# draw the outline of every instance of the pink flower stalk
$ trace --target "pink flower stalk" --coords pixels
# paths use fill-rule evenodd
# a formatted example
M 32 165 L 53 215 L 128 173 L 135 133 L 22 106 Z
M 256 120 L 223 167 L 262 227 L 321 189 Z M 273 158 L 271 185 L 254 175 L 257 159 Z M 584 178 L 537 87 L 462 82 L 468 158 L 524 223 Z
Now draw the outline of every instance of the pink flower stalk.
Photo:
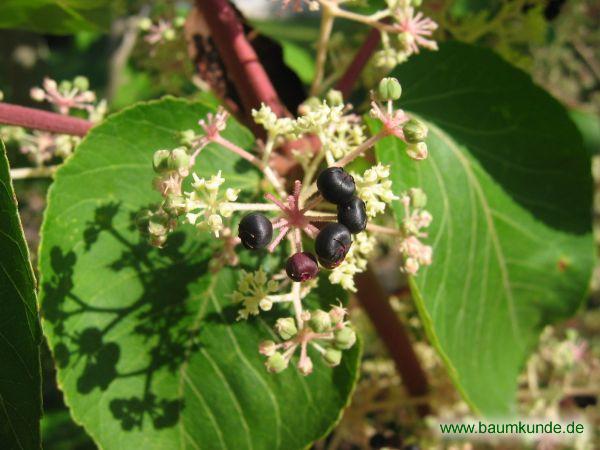
M 158 23 L 150 25 L 150 27 L 147 34 L 144 38 L 145 41 L 151 45 L 155 45 L 162 41 L 167 31 L 172 29 L 172 25 L 171 22 L 163 19 L 159 19 Z
M 59 112 L 64 115 L 68 114 L 71 108 L 82 109 L 92 113 L 94 107 L 91 103 L 97 99 L 93 91 L 82 91 L 74 86 L 70 91 L 65 93 L 59 91 L 56 81 L 46 77 L 43 82 L 43 88 L 35 87 L 31 89 L 30 94 L 33 99 L 39 101 L 47 101 L 57 106 Z
M 283 239 L 291 229 L 296 229 L 305 232 L 309 237 L 314 238 L 319 231 L 311 222 L 310 218 L 305 215 L 309 208 L 304 208 L 300 209 L 299 202 L 302 183 L 296 179 L 294 186 L 294 190 L 292 195 L 288 196 L 286 203 L 269 193 L 264 197 L 279 207 L 283 214 L 273 221 L 273 227 L 279 230 L 279 234 L 271 243 L 268 248 L 269 252 L 273 252 L 275 248 Z M 297 251 L 301 251 L 300 233 L 296 233 L 296 239 Z
M 384 127 L 385 134 L 393 135 L 405 141 L 403 126 L 410 118 L 403 110 L 399 109 L 394 110 L 391 100 L 387 102 L 387 108 L 383 108 L 380 104 L 373 100 L 371 103 L 372 108 L 370 112 L 371 116 L 381 121 Z
M 217 141 L 220 137 L 220 132 L 225 130 L 227 124 L 226 124 L 229 114 L 223 107 L 219 107 L 215 114 L 209 113 L 207 114 L 206 119 L 199 120 L 198 123 L 204 131 L 205 135 L 198 138 L 193 144 L 200 147 L 197 151 L 205 146 L 212 141 Z
M 415 13 L 414 8 L 408 7 L 401 16 L 401 19 L 394 26 L 401 33 L 406 33 L 409 37 L 407 43 L 410 53 L 419 53 L 419 47 L 426 48 L 432 50 L 438 50 L 437 43 L 431 39 L 427 39 L 438 27 L 437 23 L 422 14 L 422 12 Z

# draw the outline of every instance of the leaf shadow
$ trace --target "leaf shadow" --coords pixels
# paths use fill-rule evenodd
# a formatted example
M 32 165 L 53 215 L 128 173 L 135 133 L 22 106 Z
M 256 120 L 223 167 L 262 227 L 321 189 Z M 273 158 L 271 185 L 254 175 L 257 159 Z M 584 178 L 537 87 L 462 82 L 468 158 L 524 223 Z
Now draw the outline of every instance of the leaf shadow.
M 53 354 L 59 368 L 68 368 L 78 375 L 76 389 L 80 395 L 88 395 L 108 389 L 118 379 L 136 379 L 143 388 L 129 396 L 112 398 L 109 405 L 110 412 L 121 424 L 122 430 L 142 429 L 149 421 L 155 429 L 175 426 L 185 405 L 182 396 L 167 397 L 155 391 L 154 380 L 165 372 L 176 375 L 191 353 L 199 350 L 199 329 L 192 322 L 193 313 L 185 302 L 189 297 L 189 285 L 208 270 L 208 258 L 195 258 L 191 262 L 188 252 L 183 252 L 187 236 L 182 232 L 172 233 L 163 249 L 157 249 L 147 244 L 143 236 L 135 243 L 115 227 L 114 222 L 121 208 L 120 203 L 106 203 L 95 210 L 94 219 L 88 223 L 84 231 L 84 252 L 92 252 L 104 233 L 118 242 L 122 250 L 118 258 L 106 266 L 117 274 L 132 274 L 141 287 L 141 292 L 134 300 L 123 306 L 101 305 L 92 297 L 83 299 L 75 290 L 75 269 L 78 256 L 72 251 L 64 251 L 57 245 L 50 250 L 50 258 L 53 274 L 43 285 L 45 295 L 41 314 L 52 327 L 54 338 Z M 138 367 L 126 373 L 118 369 L 126 355 L 120 344 L 109 337 L 109 332 L 125 322 L 130 337 L 144 343 L 144 354 Z M 86 326 L 73 332 L 74 324 L 66 322 L 84 316 Z M 130 215 L 129 231 L 135 228 L 135 212 Z

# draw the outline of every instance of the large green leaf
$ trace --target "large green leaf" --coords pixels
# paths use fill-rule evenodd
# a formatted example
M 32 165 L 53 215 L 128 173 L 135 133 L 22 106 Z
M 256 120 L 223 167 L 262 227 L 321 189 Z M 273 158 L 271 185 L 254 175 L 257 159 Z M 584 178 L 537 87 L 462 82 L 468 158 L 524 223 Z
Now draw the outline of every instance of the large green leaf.
M 404 151 L 404 143 L 388 137 L 378 145 L 377 153 L 381 161 L 392 164 L 394 189 L 398 193 L 412 186 L 421 186 L 429 196 L 428 208 L 435 218 L 427 242 L 434 246 L 434 263 L 411 281 L 417 304 L 431 339 L 445 360 L 457 385 L 474 408 L 488 415 L 508 414 L 513 410 L 518 373 L 544 325 L 572 315 L 583 299 L 587 289 L 593 262 L 591 227 L 591 201 L 592 183 L 589 158 L 583 148 L 580 136 L 564 109 L 546 93 L 534 85 L 526 74 L 512 67 L 488 50 L 449 42 L 436 53 L 428 52 L 414 58 L 394 72 L 403 85 L 402 107 L 428 121 L 430 158 L 421 162 L 410 161 Z M 398 219 L 402 219 L 402 208 L 395 204 Z
M 26 450 L 40 448 L 41 384 L 39 347 L 41 336 L 36 304 L 35 281 L 17 209 L 16 198 L 11 184 L 8 162 L 4 145 L 0 141 L 0 358 L 1 364 L 0 387 L 0 442 L 2 448 Z
M 160 198 L 151 188 L 151 160 L 154 150 L 177 146 L 177 131 L 197 127 L 197 120 L 211 110 L 208 105 L 168 99 L 137 106 L 114 115 L 91 131 L 72 158 L 56 175 L 43 227 L 41 257 L 43 327 L 58 365 L 58 380 L 75 420 L 81 423 L 102 449 L 142 448 L 147 449 L 198 448 L 300 449 L 321 436 L 335 423 L 348 400 L 357 374 L 358 350 L 347 352 L 340 367 L 331 370 L 319 362 L 313 374 L 305 378 L 292 368 L 277 376 L 267 373 L 257 349 L 260 341 L 271 335 L 264 321 L 235 322 L 237 307 L 230 300 L 240 268 L 209 272 L 208 263 L 219 247 L 218 242 L 189 228 L 174 233 L 163 250 L 150 248 L 131 224 L 134 213 Z M 220 170 L 229 183 L 257 194 L 259 179 L 258 173 L 244 161 L 222 149 L 210 147 L 202 151 L 195 170 L 205 176 Z M 247 148 L 254 142 L 248 131 L 231 121 L 224 135 Z M 342 295 L 323 282 L 314 299 L 329 305 Z M 281 260 L 263 259 L 262 265 L 278 271 Z M 245 268 L 256 267 L 256 257 L 244 263 Z M 267 314 L 266 322 L 274 320 L 273 314 Z
M 121 1 L 105 0 L 1 0 L 0 5 L 0 28 L 14 28 L 25 29 L 41 33 L 62 34 L 69 34 L 81 31 L 102 31 L 107 30 L 114 13 L 118 10 Z

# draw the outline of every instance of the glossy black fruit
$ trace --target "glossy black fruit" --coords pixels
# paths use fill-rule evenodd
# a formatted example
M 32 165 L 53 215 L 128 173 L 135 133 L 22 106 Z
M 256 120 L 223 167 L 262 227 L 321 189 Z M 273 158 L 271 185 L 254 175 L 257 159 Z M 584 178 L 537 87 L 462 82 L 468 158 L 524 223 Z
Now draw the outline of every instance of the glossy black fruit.
M 288 258 L 286 265 L 286 273 L 293 281 L 302 282 L 314 279 L 317 275 L 319 270 L 316 257 L 312 254 L 308 252 L 299 252 Z
M 346 226 L 336 223 L 329 223 L 320 231 L 315 240 L 315 249 L 320 263 L 327 268 L 333 268 L 339 265 L 344 259 L 351 246 L 352 241 L 350 232 Z
M 317 178 L 317 186 L 322 196 L 327 200 L 335 204 L 343 204 L 350 200 L 354 194 L 355 190 L 355 183 L 353 177 L 342 168 L 338 167 L 330 167 L 322 171 Z
M 269 219 L 260 213 L 251 213 L 244 217 L 239 224 L 238 235 L 245 248 L 250 249 L 258 249 L 266 247 L 271 242 L 273 234 L 273 228 Z
M 353 197 L 347 202 L 338 206 L 338 222 L 346 226 L 350 232 L 354 234 L 359 233 L 365 230 L 367 223 L 366 205 L 359 197 Z

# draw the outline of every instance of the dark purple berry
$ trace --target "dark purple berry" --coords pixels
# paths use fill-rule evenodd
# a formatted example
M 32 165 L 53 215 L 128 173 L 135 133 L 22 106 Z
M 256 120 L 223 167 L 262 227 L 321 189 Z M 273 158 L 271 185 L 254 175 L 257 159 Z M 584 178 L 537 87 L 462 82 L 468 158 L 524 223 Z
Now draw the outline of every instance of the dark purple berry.
M 239 225 L 238 235 L 245 248 L 250 249 L 258 249 L 266 247 L 271 242 L 273 234 L 273 229 L 270 219 L 259 213 L 252 213 L 245 216 L 241 221 Z
M 326 268 L 330 269 L 339 265 L 344 259 L 350 248 L 352 242 L 350 232 L 346 226 L 336 223 L 329 223 L 320 231 L 315 240 L 315 250 L 321 264 Z
M 322 171 L 317 178 L 317 187 L 323 197 L 330 202 L 337 204 L 343 204 L 350 200 L 354 194 L 355 190 L 355 183 L 353 177 L 342 168 L 338 167 L 330 167 Z
M 350 232 L 354 234 L 359 233 L 365 230 L 367 223 L 366 205 L 359 197 L 353 197 L 347 202 L 338 206 L 338 222 L 346 226 Z
M 312 254 L 308 252 L 299 252 L 288 258 L 286 265 L 286 273 L 294 282 L 302 282 L 314 279 L 317 275 L 319 270 L 316 257 Z

